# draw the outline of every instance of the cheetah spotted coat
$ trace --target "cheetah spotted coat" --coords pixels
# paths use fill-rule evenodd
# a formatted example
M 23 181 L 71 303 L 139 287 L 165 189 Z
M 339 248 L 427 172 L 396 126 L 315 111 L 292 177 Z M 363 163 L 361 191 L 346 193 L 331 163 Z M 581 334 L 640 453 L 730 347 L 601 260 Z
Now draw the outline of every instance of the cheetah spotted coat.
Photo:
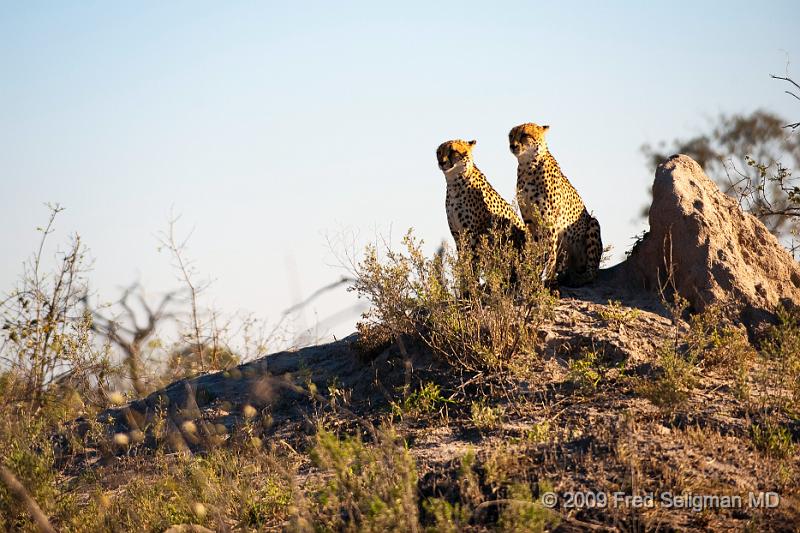
M 443 143 L 437 150 L 437 157 L 440 168 L 444 172 L 447 184 L 445 205 L 449 227 L 454 238 L 458 244 L 461 234 L 466 233 L 473 248 L 477 245 L 478 239 L 493 227 L 505 231 L 509 231 L 513 244 L 520 250 L 524 245 L 526 232 L 524 223 L 510 204 L 493 188 L 484 175 L 474 164 L 472 157 L 472 151 L 475 141 L 454 140 Z
M 577 191 L 564 175 L 557 162 L 548 149 L 543 135 L 549 127 L 529 123 L 515 127 L 509 134 L 510 148 L 518 160 L 517 183 L 517 199 L 524 221 L 535 241 L 543 240 L 548 253 L 545 272 L 548 279 L 572 285 L 581 285 L 592 281 L 596 278 L 602 253 L 602 244 L 599 222 L 590 215 Z

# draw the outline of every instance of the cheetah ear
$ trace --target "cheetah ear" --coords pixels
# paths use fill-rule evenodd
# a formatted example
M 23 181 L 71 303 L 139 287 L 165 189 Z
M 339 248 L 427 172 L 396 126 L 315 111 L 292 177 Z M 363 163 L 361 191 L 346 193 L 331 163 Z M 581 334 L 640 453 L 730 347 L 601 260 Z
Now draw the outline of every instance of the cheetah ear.
M 473 146 L 478 142 L 475 140 L 472 140 L 468 141 L 469 146 Z

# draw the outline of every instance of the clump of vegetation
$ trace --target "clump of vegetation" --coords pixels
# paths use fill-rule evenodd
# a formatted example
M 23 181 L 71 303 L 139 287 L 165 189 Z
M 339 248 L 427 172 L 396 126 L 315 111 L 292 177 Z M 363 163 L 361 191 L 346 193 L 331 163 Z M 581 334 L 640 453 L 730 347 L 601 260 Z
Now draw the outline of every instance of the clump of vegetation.
M 692 352 L 684 353 L 667 344 L 663 344 L 657 351 L 657 361 L 660 374 L 653 379 L 647 378 L 639 382 L 638 391 L 655 404 L 663 408 L 673 409 L 686 401 L 697 382 L 699 370 L 695 356 Z
M 618 327 L 627 324 L 631 321 L 636 319 L 639 315 L 639 309 L 626 308 L 622 306 L 621 302 L 609 300 L 608 305 L 598 312 L 600 318 L 609 325 L 613 325 Z
M 569 361 L 569 365 L 570 379 L 581 389 L 590 391 L 594 390 L 603 378 L 603 370 L 599 365 L 597 352 L 592 351 L 587 351 L 581 357 Z
M 792 441 L 792 437 L 790 432 L 787 428 L 769 421 L 763 424 L 753 424 L 751 427 L 751 436 L 756 449 L 766 454 L 783 460 L 792 454 L 795 447 Z
M 528 441 L 535 444 L 547 442 L 551 435 L 551 425 L 549 421 L 546 420 L 539 423 L 535 424 L 526 432 L 525 437 Z
M 471 422 L 479 429 L 488 430 L 497 428 L 502 422 L 506 410 L 501 406 L 491 406 L 484 400 L 478 401 L 473 401 L 470 405 Z
M 786 463 L 790 463 L 797 447 L 789 427 L 793 419 L 796 423 L 800 418 L 800 310 L 783 307 L 778 310 L 778 323 L 767 328 L 757 353 L 755 369 L 747 374 L 748 385 L 745 397 L 749 417 L 755 421 L 750 428 L 750 436 L 756 449 L 779 462 L 781 469 L 785 469 Z
M 687 327 L 682 319 L 688 308 L 688 301 L 676 293 L 671 302 L 664 301 L 672 317 L 674 336 L 660 343 L 656 353 L 659 373 L 653 380 L 649 378 L 639 382 L 638 390 L 655 404 L 672 410 L 686 401 L 699 380 L 703 370 L 715 369 L 738 380 L 740 389 L 742 376 L 754 355 L 754 349 L 750 346 L 745 332 L 729 323 L 718 306 L 710 306 L 702 312 L 690 315 Z
M 460 503 L 452 503 L 442 498 L 429 498 L 423 502 L 423 506 L 425 513 L 429 516 L 433 526 L 427 530 L 448 533 L 457 533 L 466 530 L 469 524 L 472 514 L 468 508 Z
M 297 507 L 305 511 L 296 513 L 294 527 L 300 531 L 322 529 L 340 531 L 419 531 L 416 464 L 401 438 L 389 427 L 373 433 L 377 441 L 368 446 L 357 436 L 340 438 L 323 428 L 319 428 L 311 457 L 315 465 L 328 477 L 316 492 L 312 502 L 301 502 Z
M 445 398 L 442 394 L 441 388 L 439 384 L 430 381 L 423 384 L 413 392 L 408 393 L 405 386 L 406 392 L 401 400 L 392 402 L 392 409 L 394 414 L 401 417 L 405 415 L 417 416 L 438 413 L 444 415 L 443 411 L 447 405 L 455 403 L 452 399 Z
M 480 460 L 472 450 L 460 458 L 460 464 L 455 474 L 459 497 L 454 501 L 439 497 L 432 497 L 425 500 L 423 506 L 427 521 L 432 523 L 428 531 L 463 531 L 487 522 L 493 522 L 498 531 L 544 531 L 559 524 L 559 515 L 541 504 L 540 495 L 554 489 L 549 483 L 532 480 L 528 459 L 529 450 L 524 446 L 512 444 L 499 446 Z
M 485 500 L 476 506 L 474 514 L 480 515 L 494 507 L 499 510 L 497 526 L 503 531 L 543 531 L 546 526 L 558 525 L 559 517 L 539 502 L 540 494 L 553 488 L 543 480 L 537 480 L 532 472 L 529 443 L 510 443 L 497 445 L 484 459 L 481 465 L 483 473 L 482 484 L 488 487 L 494 499 Z
M 50 206 L 51 212 L 47 225 L 39 229 L 41 237 L 37 251 L 28 262 L 17 286 L 0 301 L 0 316 L 3 337 L 0 352 L 5 377 L 2 384 L 4 399 L 10 403 L 25 402 L 34 411 L 46 403 L 49 396 L 68 387 L 79 395 L 91 395 L 108 385 L 112 370 L 107 345 L 93 342 L 92 316 L 83 309 L 82 302 L 87 290 L 87 252 L 78 235 L 73 236 L 67 251 L 57 255 L 55 268 L 51 272 L 46 271 L 48 259 L 45 255 L 55 219 L 62 210 L 60 206 Z
M 701 313 L 693 314 L 689 320 L 689 329 L 685 336 L 686 351 L 706 368 L 712 368 L 722 370 L 730 375 L 734 374 L 754 356 L 754 351 L 749 342 L 746 333 L 743 328 L 736 327 L 725 319 L 721 309 L 717 306 L 710 306 Z
M 778 324 L 769 327 L 761 344 L 760 354 L 765 360 L 767 367 L 774 366 L 774 370 L 770 372 L 770 376 L 762 380 L 761 388 L 767 393 L 763 395 L 772 405 L 796 418 L 800 418 L 800 310 L 796 308 L 781 308 L 778 312 Z
M 521 483 L 514 483 L 508 489 L 508 499 L 502 506 L 498 522 L 498 526 L 501 531 L 544 531 L 546 527 L 553 527 L 558 524 L 559 520 L 550 509 L 545 507 L 535 499 L 529 485 Z
M 76 530 L 162 531 L 172 525 L 193 523 L 217 530 L 232 524 L 255 529 L 276 525 L 286 518 L 293 499 L 292 487 L 285 473 L 285 467 L 267 451 L 250 447 L 217 449 L 204 456 L 180 455 L 173 456 L 157 455 L 147 459 L 148 463 L 119 490 L 112 494 L 100 493 L 75 516 L 68 520 Z
M 58 488 L 58 472 L 54 469 L 55 455 L 48 432 L 60 418 L 59 413 L 44 406 L 39 412 L 39 416 L 32 416 L 26 407 L 11 405 L 4 393 L 0 397 L 3 401 L 4 415 L 0 421 L 0 456 L 2 460 L 1 468 L 6 468 L 24 488 L 27 494 L 38 506 L 45 516 L 69 512 L 75 503 L 73 498 L 64 498 Z M 25 501 L 14 494 L 6 484 L 0 484 L 0 530 L 6 531 L 17 530 L 34 530 L 31 512 Z M 7 382 L 10 374 L 3 374 L 3 381 Z
M 473 251 L 466 241 L 459 243 L 459 254 L 446 250 L 439 256 L 427 259 L 422 250 L 422 243 L 409 232 L 403 240 L 406 252 L 387 250 L 382 261 L 375 247 L 368 247 L 364 260 L 359 264 L 354 289 L 373 304 L 359 329 L 363 332 L 379 331 L 383 340 L 388 330 L 393 336 L 408 335 L 421 339 L 441 358 L 461 371 L 510 375 L 527 372 L 536 353 L 538 328 L 550 315 L 555 300 L 543 283 L 541 252 L 531 242 L 520 253 L 510 245 L 497 244 L 508 241 L 500 236 L 484 236 Z

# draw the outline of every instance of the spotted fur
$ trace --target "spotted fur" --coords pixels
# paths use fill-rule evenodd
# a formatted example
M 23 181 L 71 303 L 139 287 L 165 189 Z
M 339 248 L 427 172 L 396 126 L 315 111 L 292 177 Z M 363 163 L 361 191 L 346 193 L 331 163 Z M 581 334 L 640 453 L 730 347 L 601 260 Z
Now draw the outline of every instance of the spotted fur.
M 528 123 L 514 127 L 509 134 L 510 150 L 518 159 L 517 182 L 517 199 L 524 221 L 535 241 L 543 239 L 548 253 L 546 271 L 548 279 L 576 285 L 588 283 L 596 278 L 602 253 L 602 244 L 599 222 L 590 215 L 577 191 L 562 172 L 557 162 L 548 149 L 544 136 L 549 127 Z
M 524 223 L 516 212 L 489 183 L 483 173 L 474 165 L 472 151 L 476 141 L 451 140 L 441 144 L 437 150 L 438 163 L 446 178 L 447 186 L 445 203 L 448 222 L 453 237 L 458 244 L 461 234 L 466 233 L 473 248 L 477 245 L 478 239 L 493 227 L 509 232 L 514 245 L 520 248 L 524 245 L 526 232 Z

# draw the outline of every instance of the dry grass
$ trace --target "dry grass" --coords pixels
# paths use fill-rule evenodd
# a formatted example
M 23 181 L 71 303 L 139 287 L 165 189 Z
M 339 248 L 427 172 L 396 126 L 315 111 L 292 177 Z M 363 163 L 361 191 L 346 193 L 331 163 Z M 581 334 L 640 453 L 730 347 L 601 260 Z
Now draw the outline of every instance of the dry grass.
M 722 322 L 716 309 L 685 319 L 680 301 L 671 308 L 671 320 L 613 301 L 607 305 L 565 299 L 556 309 L 553 294 L 541 283 L 539 257 L 533 249 L 520 252 L 483 242 L 476 258 L 470 251 L 425 258 L 419 242 L 408 236 L 403 253 L 368 251 L 356 288 L 374 305 L 360 326 L 360 363 L 385 399 L 359 398 L 339 382 L 315 384 L 313 367 L 282 378 L 269 395 L 289 394 L 293 410 L 277 413 L 267 405 L 239 405 L 240 419 L 231 427 L 197 417 L 186 408 L 123 433 L 95 421 L 80 435 L 69 421 L 80 415 L 92 419 L 118 397 L 101 388 L 69 386 L 45 380 L 31 403 L 29 379 L 17 367 L 0 375 L 0 458 L 47 520 L 59 531 L 161 531 L 188 523 L 220 531 L 294 530 L 299 531 L 546 531 L 556 529 L 778 530 L 791 528 L 800 518 L 800 460 L 797 453 L 800 388 L 800 314 L 782 309 L 779 323 L 766 331 L 755 348 L 739 328 Z M 610 503 L 615 492 L 630 497 L 669 493 L 744 495 L 768 491 L 780 493 L 781 505 L 774 509 L 669 509 L 662 505 L 640 507 Z M 37 527 L 23 493 L 0 484 L 0 530 L 36 531 Z M 95 342 L 91 329 L 75 324 L 57 326 L 72 338 L 39 352 L 63 359 L 62 347 Z M 553 336 L 555 317 L 562 335 L 584 335 L 574 345 Z M 541 496 L 551 491 L 560 495 L 553 509 L 545 506 Z M 643 336 L 612 351 L 610 339 Z M 4 343 L 4 356 L 16 356 L 15 340 Z M 591 493 L 596 500 L 571 500 L 575 493 Z M 235 409 L 223 403 L 213 405 L 218 412 Z
M 554 300 L 541 279 L 543 264 L 540 251 L 531 243 L 519 254 L 511 245 L 498 244 L 506 241 L 501 234 L 483 238 L 476 249 L 472 250 L 465 241 L 459 244 L 460 254 L 446 250 L 433 258 L 426 258 L 422 251 L 422 242 L 409 233 L 404 239 L 405 252 L 386 251 L 383 261 L 375 247 L 369 247 L 357 270 L 357 279 L 354 289 L 372 304 L 359 329 L 362 334 L 377 333 L 376 341 L 369 338 L 362 340 L 367 346 L 379 346 L 387 339 L 407 335 L 420 338 L 442 359 L 460 371 L 490 373 L 502 376 L 526 371 L 530 359 L 536 357 L 538 327 L 551 315 Z

